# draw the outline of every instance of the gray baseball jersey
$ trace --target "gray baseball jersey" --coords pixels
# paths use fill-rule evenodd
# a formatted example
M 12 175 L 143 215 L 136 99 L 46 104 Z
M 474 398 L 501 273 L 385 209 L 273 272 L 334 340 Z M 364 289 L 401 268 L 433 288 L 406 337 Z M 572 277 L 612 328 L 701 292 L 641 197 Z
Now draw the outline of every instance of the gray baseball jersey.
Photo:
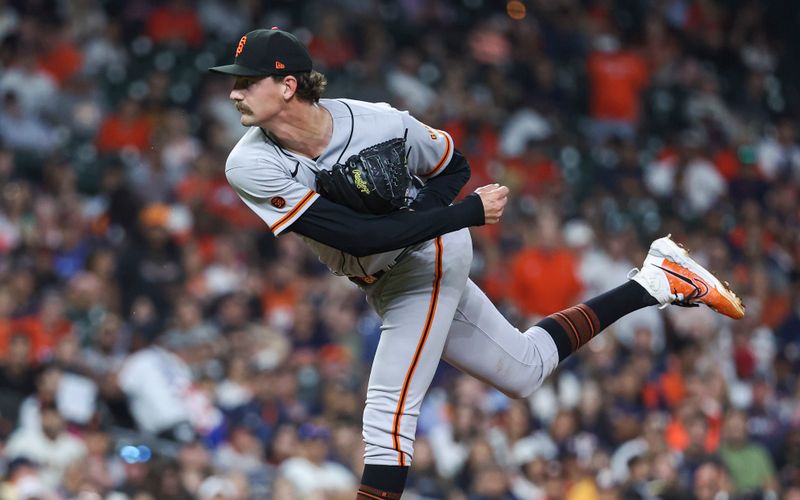
M 322 169 L 329 170 L 337 163 L 366 148 L 390 139 L 407 136 L 408 167 L 411 173 L 423 179 L 434 177 L 449 163 L 454 149 L 451 137 L 445 132 L 428 127 L 408 114 L 383 103 L 373 103 L 344 99 L 321 99 L 319 103 L 331 113 L 333 120 L 333 130 L 331 140 L 324 152 L 316 160 L 294 154 L 283 149 L 260 128 L 252 126 L 230 153 L 226 165 L 226 175 L 231 185 L 244 202 L 267 223 L 273 233 L 277 236 L 298 219 L 319 195 L 315 191 L 315 174 Z M 390 267 L 403 250 L 398 250 L 360 258 L 345 253 L 316 241 L 301 236 L 319 257 L 336 275 L 365 276 Z
M 322 261 L 335 273 L 358 278 L 386 270 L 372 285 L 362 285 L 368 301 L 382 319 L 381 336 L 371 370 L 363 420 L 365 463 L 406 466 L 411 462 L 416 424 L 421 403 L 441 359 L 515 397 L 529 396 L 558 365 L 558 349 L 549 334 L 537 326 L 523 332 L 510 325 L 468 276 L 473 253 L 469 229 L 462 229 L 405 249 L 358 258 L 304 237 Z M 411 172 L 425 179 L 439 174 L 450 161 L 455 147 L 449 134 L 426 126 L 407 114 L 384 104 L 374 104 L 357 101 L 324 99 L 319 103 L 331 112 L 334 123 L 332 137 L 324 152 L 315 160 L 285 151 L 260 128 L 251 128 L 231 152 L 226 165 L 227 179 L 244 202 L 266 222 L 276 236 L 298 219 L 319 196 L 314 190 L 316 172 L 330 167 L 365 148 L 407 134 L 408 165 Z

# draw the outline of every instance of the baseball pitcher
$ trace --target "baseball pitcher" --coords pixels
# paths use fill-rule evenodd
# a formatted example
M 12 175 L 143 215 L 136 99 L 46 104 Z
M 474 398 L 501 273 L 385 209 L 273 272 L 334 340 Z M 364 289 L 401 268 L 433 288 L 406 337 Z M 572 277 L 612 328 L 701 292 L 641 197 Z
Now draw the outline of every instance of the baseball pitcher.
M 413 445 L 419 408 L 441 358 L 514 398 L 529 397 L 558 364 L 623 315 L 653 305 L 707 306 L 737 320 L 744 315 L 744 304 L 726 285 L 689 257 L 686 251 L 666 236 L 653 242 L 642 266 L 623 286 L 546 318 L 522 332 L 508 322 L 469 277 L 472 249 L 468 227 L 499 222 L 506 204 L 508 188 L 495 184 L 482 187 L 458 203 L 451 203 L 470 176 L 469 165 L 447 132 L 429 127 L 408 114 L 381 103 L 322 98 L 326 77 L 314 70 L 308 50 L 292 34 L 275 28 L 250 31 L 239 40 L 234 63 L 209 70 L 236 77 L 230 97 L 241 114 L 241 124 L 250 128 L 229 154 L 225 169 L 229 183 L 248 207 L 261 217 L 275 236 L 292 231 L 305 241 L 334 274 L 345 276 L 359 285 L 382 320 L 381 336 L 371 371 L 363 419 L 365 466 L 357 498 L 363 500 L 400 499 L 413 455 Z

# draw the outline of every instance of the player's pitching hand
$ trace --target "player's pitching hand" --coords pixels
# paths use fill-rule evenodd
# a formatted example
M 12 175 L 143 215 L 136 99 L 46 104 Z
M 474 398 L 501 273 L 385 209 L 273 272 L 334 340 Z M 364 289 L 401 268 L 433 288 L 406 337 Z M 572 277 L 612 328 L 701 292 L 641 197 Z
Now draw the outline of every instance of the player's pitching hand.
M 477 188 L 475 191 L 480 197 L 483 204 L 485 220 L 485 224 L 492 224 L 497 223 L 500 219 L 508 200 L 508 188 L 495 183 Z

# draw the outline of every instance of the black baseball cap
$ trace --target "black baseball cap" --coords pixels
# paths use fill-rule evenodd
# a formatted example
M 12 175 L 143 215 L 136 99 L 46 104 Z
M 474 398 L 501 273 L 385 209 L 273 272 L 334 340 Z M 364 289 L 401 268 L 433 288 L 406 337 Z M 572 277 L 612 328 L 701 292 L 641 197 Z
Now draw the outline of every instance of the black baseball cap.
M 248 32 L 240 39 L 235 52 L 235 60 L 233 64 L 218 66 L 208 69 L 212 72 L 237 76 L 257 76 L 284 75 L 292 73 L 310 72 L 312 68 L 312 61 L 306 46 L 290 33 L 274 27 L 270 29 L 259 29 Z

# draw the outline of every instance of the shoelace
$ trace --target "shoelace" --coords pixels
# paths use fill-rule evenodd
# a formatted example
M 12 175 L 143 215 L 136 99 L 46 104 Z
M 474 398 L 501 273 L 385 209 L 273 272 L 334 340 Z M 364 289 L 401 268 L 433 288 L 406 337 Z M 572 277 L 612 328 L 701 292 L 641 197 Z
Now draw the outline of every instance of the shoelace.
M 698 303 L 690 302 L 699 294 L 699 290 L 696 290 L 686 297 L 682 293 L 672 294 L 671 295 L 674 299 L 671 303 L 678 306 L 683 307 L 699 307 Z

